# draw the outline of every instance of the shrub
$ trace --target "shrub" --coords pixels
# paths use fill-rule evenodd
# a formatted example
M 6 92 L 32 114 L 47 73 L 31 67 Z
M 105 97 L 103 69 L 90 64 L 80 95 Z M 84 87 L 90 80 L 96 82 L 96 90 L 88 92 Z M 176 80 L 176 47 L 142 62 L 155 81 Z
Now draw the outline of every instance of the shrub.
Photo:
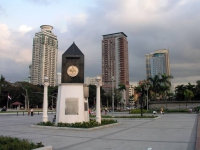
M 108 124 L 117 123 L 117 120 L 109 119 L 103 119 L 101 120 L 101 124 L 100 124 L 93 119 L 92 120 L 91 118 L 89 122 L 83 122 L 69 123 L 64 123 L 60 122 L 56 125 L 59 127 L 66 127 L 81 128 L 90 128 L 99 126 Z
M 1 136 L 0 137 L 0 150 L 28 150 L 37 148 L 45 146 L 40 143 L 42 142 L 36 144 L 26 139 L 20 139 L 15 137 Z
M 50 122 L 52 121 L 49 121 L 45 122 L 41 122 L 36 125 L 47 126 L 54 126 L 54 123 Z
M 184 113 L 189 111 L 186 109 L 179 109 L 181 110 L 177 109 L 169 109 L 171 110 L 166 109 L 165 112 L 171 113 L 175 112 L 176 113 Z

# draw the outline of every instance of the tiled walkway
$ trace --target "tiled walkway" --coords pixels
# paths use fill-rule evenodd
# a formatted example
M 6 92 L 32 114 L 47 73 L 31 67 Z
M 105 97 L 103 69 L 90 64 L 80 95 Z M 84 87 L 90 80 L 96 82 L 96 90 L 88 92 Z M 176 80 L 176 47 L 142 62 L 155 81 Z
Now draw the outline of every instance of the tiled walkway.
M 30 125 L 35 124 L 42 121 L 42 115 L 26 116 L 4 115 L 0 115 L 0 135 L 10 136 L 29 139 L 35 142 L 42 142 L 46 146 L 51 145 L 53 148 L 53 150 L 147 150 L 148 148 L 152 148 L 152 150 L 195 150 L 196 140 L 196 136 L 200 139 L 200 132 L 196 133 L 198 118 L 198 114 L 166 114 L 161 116 L 157 119 L 117 119 L 120 124 L 116 126 L 109 127 L 92 131 L 84 131 L 62 130 L 55 130 L 36 128 L 31 128 Z M 49 120 L 52 120 L 53 115 L 49 115 Z

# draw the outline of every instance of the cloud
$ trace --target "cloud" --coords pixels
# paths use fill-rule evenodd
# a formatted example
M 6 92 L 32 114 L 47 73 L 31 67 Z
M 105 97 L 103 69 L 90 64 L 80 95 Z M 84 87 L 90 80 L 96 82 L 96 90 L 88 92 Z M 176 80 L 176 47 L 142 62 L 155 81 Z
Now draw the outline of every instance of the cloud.
M 50 3 L 50 1 L 48 0 L 27 0 L 25 1 L 29 2 L 40 5 L 42 4 L 43 5 L 49 5 Z
M 199 31 L 195 30 L 197 24 L 200 23 L 198 14 L 199 10 L 191 11 L 190 7 L 194 5 L 193 3 L 178 1 L 143 1 L 140 0 L 136 1 L 127 1 L 124 2 L 118 1 L 114 3 L 111 1 L 97 1 L 96 7 L 90 7 L 84 11 L 85 15 L 84 22 L 79 22 L 78 15 L 67 19 L 67 25 L 68 33 L 66 34 L 60 35 L 60 38 L 64 37 L 68 37 L 66 40 L 76 41 L 78 47 L 83 50 L 86 56 L 86 76 L 93 76 L 99 72 L 101 72 L 101 45 L 102 35 L 123 31 L 128 36 L 129 48 L 129 57 L 130 81 L 138 81 L 146 78 L 145 58 L 145 54 L 153 52 L 158 49 L 170 49 L 171 71 L 174 76 L 173 82 L 180 82 L 179 78 L 182 76 L 188 77 L 189 73 L 196 77 L 200 68 L 198 65 L 192 66 L 197 63 L 200 56 L 199 51 Z M 183 70 L 188 68 L 193 68 L 193 72 L 189 71 L 187 73 Z M 192 18 L 184 17 L 188 12 Z M 184 67 L 176 67 L 184 64 L 188 65 Z M 63 45 L 61 41 L 59 46 Z M 182 72 L 182 75 L 179 73 Z
M 58 72 L 61 72 L 61 56 L 74 41 L 85 55 L 85 76 L 89 76 L 91 77 L 101 73 L 101 40 L 103 39 L 102 35 L 119 32 L 124 32 L 128 37 L 129 59 L 129 74 L 131 82 L 137 82 L 146 78 L 145 58 L 145 54 L 153 52 L 158 49 L 168 48 L 170 52 L 170 60 L 171 72 L 174 78 L 171 82 L 178 83 L 198 80 L 200 67 L 199 61 L 200 55 L 200 44 L 199 39 L 200 31 L 198 30 L 200 22 L 200 9 L 199 11 L 200 2 L 187 0 L 170 0 L 166 1 L 154 0 L 125 0 L 127 1 L 119 0 L 102 0 L 90 1 L 90 5 L 85 4 L 83 8 L 82 3 L 78 3 L 68 6 L 66 2 L 60 1 L 61 8 L 59 5 L 54 5 L 56 1 L 52 1 L 46 0 L 42 1 L 38 0 L 29 0 L 29 2 L 39 5 L 55 7 L 56 15 L 51 15 L 51 21 L 44 17 L 36 16 L 37 20 L 34 19 L 28 23 L 33 27 L 30 27 L 22 22 L 18 30 L 10 29 L 8 24 L 2 23 L 0 25 L 0 32 L 5 34 L 0 34 L 0 55 L 1 63 L 13 62 L 16 64 L 8 67 L 20 67 L 20 71 L 28 72 L 28 66 L 31 62 L 32 44 L 33 35 L 40 30 L 39 26 L 49 21 L 54 28 L 53 32 L 58 38 L 59 47 L 58 58 Z M 39 25 L 36 27 L 32 26 L 36 21 Z M 29 75 L 24 73 L 23 78 Z M 73 10 L 69 9 L 73 6 Z M 45 7 L 41 8 L 45 11 Z
M 1 16 L 5 15 L 5 10 L 0 4 L 0 16 Z
M 31 28 L 33 27 L 29 27 L 26 25 L 22 25 L 19 27 L 19 31 L 24 34 L 25 33 L 33 29 Z
M 1 44 L 0 51 L 0 74 L 3 74 L 6 78 L 10 78 L 11 81 L 18 81 L 24 79 L 27 75 L 28 71 L 28 67 L 31 62 L 32 54 L 32 46 L 31 48 L 32 42 L 32 37 L 29 35 L 31 35 L 29 32 L 25 33 L 22 36 L 21 32 L 12 30 L 5 24 L 0 23 L 0 32 L 2 33 L 0 37 L 0 46 Z

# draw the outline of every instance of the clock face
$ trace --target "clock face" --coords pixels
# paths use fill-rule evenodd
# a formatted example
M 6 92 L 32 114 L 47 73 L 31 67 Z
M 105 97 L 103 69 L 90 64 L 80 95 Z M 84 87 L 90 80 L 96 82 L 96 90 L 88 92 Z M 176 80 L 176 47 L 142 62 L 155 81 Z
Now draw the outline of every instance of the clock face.
M 78 73 L 79 71 L 77 67 L 72 65 L 73 66 L 69 66 L 67 70 L 67 74 L 72 77 L 75 77 Z

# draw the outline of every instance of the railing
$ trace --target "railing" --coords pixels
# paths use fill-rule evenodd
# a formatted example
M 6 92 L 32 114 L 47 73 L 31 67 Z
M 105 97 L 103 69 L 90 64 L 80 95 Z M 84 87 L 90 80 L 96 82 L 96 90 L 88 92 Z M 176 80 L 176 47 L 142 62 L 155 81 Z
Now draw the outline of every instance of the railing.
M 2 113 L 0 113 L 1 114 L 16 114 L 18 116 L 23 116 L 28 115 L 29 116 L 30 115 L 31 117 L 31 113 L 29 113 L 26 111 L 12 111 L 14 112 L 10 111 L 8 112 L 6 111 Z M 39 115 L 44 113 L 41 111 L 35 111 L 34 110 L 33 115 Z M 48 114 L 56 114 L 56 112 L 54 111 L 49 111 Z
M 41 111 L 35 111 L 34 110 L 33 115 L 37 115 L 35 114 L 39 115 L 44 113 Z M 32 115 L 30 114 L 32 113 L 28 114 L 28 112 L 27 111 L 23 111 L 21 114 L 24 116 L 25 115 L 23 114 Z M 55 114 L 57 112 L 49 111 L 48 114 L 50 113 L 51 114 Z M 18 114 L 22 111 L 17 111 L 17 117 L 18 115 Z

